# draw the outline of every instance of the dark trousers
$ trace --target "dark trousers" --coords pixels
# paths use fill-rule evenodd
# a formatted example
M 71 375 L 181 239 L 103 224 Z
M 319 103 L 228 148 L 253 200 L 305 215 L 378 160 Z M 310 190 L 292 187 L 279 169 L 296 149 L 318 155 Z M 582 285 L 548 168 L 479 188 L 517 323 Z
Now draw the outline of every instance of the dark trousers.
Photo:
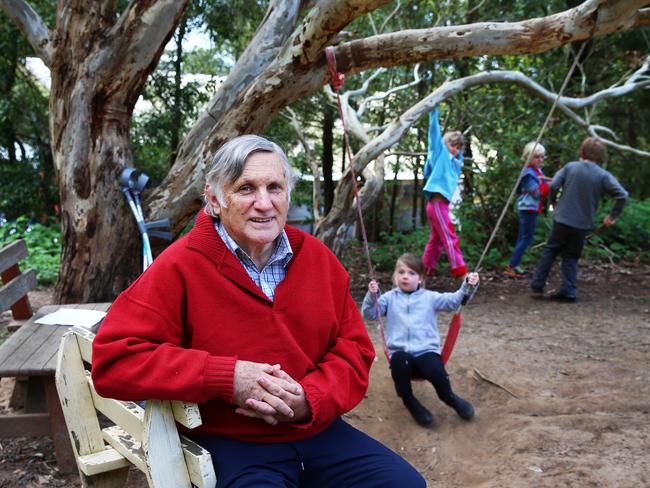
M 511 267 L 516 267 L 520 264 L 522 256 L 533 240 L 535 232 L 538 216 L 539 214 L 535 211 L 519 211 L 519 225 L 518 236 L 510 262 Z
M 390 362 L 391 373 L 398 397 L 404 398 L 413 395 L 412 391 L 411 380 L 414 378 L 421 378 L 431 382 L 440 400 L 447 404 L 450 401 L 453 394 L 449 378 L 441 359 L 440 355 L 432 352 L 421 355 L 417 357 L 403 351 L 398 351 L 392 354 Z
M 543 249 L 543 255 L 535 271 L 531 284 L 532 288 L 543 290 L 554 261 L 559 254 L 562 258 L 561 269 L 562 284 L 559 293 L 572 297 L 577 297 L 577 281 L 578 261 L 581 256 L 585 242 L 587 230 L 579 229 L 556 222 L 554 222 L 550 235 Z
M 370 437 L 345 422 L 338 417 L 326 430 L 312 437 L 300 441 L 277 443 L 260 443 L 236 441 L 219 436 L 197 437 L 194 440 L 210 451 L 218 480 L 217 487 L 333 487 L 384 487 L 388 488 L 415 487 L 425 487 L 426 483 L 420 474 L 401 457 Z

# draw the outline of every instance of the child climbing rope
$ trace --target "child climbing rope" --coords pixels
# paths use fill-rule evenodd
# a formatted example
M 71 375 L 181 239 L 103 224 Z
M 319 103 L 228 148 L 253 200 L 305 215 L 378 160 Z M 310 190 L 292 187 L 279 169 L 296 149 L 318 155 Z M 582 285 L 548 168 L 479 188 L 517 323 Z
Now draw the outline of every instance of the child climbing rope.
M 526 271 L 520 267 L 522 256 L 533 240 L 535 232 L 538 216 L 542 211 L 544 198 L 548 195 L 549 187 L 548 182 L 552 179 L 545 176 L 541 169 L 546 153 L 545 147 L 534 141 L 525 145 L 523 152 L 523 158 L 527 165 L 522 171 L 518 188 L 519 197 L 516 204 L 519 217 L 519 224 L 518 237 L 509 263 L 504 272 L 506 276 L 513 278 L 521 278 L 527 275 Z
M 433 416 L 415 397 L 412 391 L 411 381 L 414 377 L 426 379 L 431 382 L 440 400 L 455 410 L 462 419 L 469 420 L 474 417 L 474 408 L 469 402 L 456 395 L 452 390 L 448 375 L 441 359 L 440 337 L 437 326 L 437 311 L 453 311 L 459 308 L 465 295 L 469 295 L 470 287 L 478 285 L 479 277 L 477 273 L 469 273 L 458 291 L 451 293 L 440 293 L 427 290 L 423 287 L 425 276 L 423 262 L 420 258 L 411 254 L 404 254 L 397 259 L 393 279 L 396 288 L 384 294 L 380 294 L 376 281 L 372 280 L 362 305 L 362 311 L 365 318 L 373 320 L 378 319 L 378 312 L 386 318 L 385 340 L 388 351 L 391 371 L 397 394 L 418 424 L 425 426 L 431 425 L 434 420 Z
M 428 155 L 423 171 L 426 182 L 424 187 L 423 192 L 428 201 L 426 211 L 430 226 L 430 236 L 423 253 L 423 260 L 426 273 L 429 277 L 434 273 L 443 247 L 447 255 L 453 276 L 462 277 L 468 272 L 459 245 L 459 241 L 449 215 L 449 205 L 458 184 L 463 160 L 464 137 L 462 133 L 458 131 L 446 132 L 443 137 L 440 129 L 438 107 L 429 113 Z

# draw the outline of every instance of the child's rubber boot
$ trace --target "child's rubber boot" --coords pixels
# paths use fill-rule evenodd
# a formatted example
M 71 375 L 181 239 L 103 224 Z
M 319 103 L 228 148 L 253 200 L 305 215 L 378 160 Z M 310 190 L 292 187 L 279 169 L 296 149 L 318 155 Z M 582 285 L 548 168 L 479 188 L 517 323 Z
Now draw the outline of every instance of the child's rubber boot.
M 410 396 L 403 398 L 403 402 L 407 409 L 418 424 L 422 426 L 430 426 L 434 421 L 434 417 L 414 396 Z
M 475 411 L 471 403 L 465 400 L 454 394 L 453 393 L 451 397 L 447 404 L 447 405 L 454 409 L 461 418 L 465 420 L 470 420 L 475 416 Z

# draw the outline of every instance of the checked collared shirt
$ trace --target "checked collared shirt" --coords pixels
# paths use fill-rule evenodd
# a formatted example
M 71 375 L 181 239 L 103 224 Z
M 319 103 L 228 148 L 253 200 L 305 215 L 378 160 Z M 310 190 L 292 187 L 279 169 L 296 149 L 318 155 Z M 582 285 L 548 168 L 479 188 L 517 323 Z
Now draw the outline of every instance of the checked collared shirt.
M 217 219 L 215 225 L 216 230 L 228 248 L 239 260 L 248 274 L 255 283 L 270 300 L 273 301 L 276 287 L 286 277 L 286 267 L 293 256 L 293 253 L 286 232 L 283 230 L 276 242 L 276 246 L 269 260 L 263 269 L 259 270 L 248 254 L 233 240 L 224 227 L 220 219 Z

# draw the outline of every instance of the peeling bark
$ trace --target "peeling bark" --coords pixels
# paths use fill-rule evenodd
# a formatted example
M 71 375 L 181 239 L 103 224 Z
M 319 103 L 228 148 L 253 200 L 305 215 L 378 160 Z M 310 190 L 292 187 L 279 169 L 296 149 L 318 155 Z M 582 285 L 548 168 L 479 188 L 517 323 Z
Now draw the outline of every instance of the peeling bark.
M 134 2 L 118 21 L 121 28 L 116 32 L 110 20 L 114 18 L 113 2 L 61 2 L 57 16 L 56 45 L 52 53 L 52 80 L 49 109 L 49 120 L 53 158 L 58 179 L 61 208 L 62 243 L 61 269 L 55 298 L 61 303 L 99 301 L 110 301 L 127 286 L 139 268 L 141 250 L 138 230 L 118 187 L 118 179 L 122 169 L 132 164 L 129 136 L 129 126 L 134 104 L 149 74 L 157 64 L 164 45 L 170 37 L 185 8 L 185 2 L 149 2 Z

